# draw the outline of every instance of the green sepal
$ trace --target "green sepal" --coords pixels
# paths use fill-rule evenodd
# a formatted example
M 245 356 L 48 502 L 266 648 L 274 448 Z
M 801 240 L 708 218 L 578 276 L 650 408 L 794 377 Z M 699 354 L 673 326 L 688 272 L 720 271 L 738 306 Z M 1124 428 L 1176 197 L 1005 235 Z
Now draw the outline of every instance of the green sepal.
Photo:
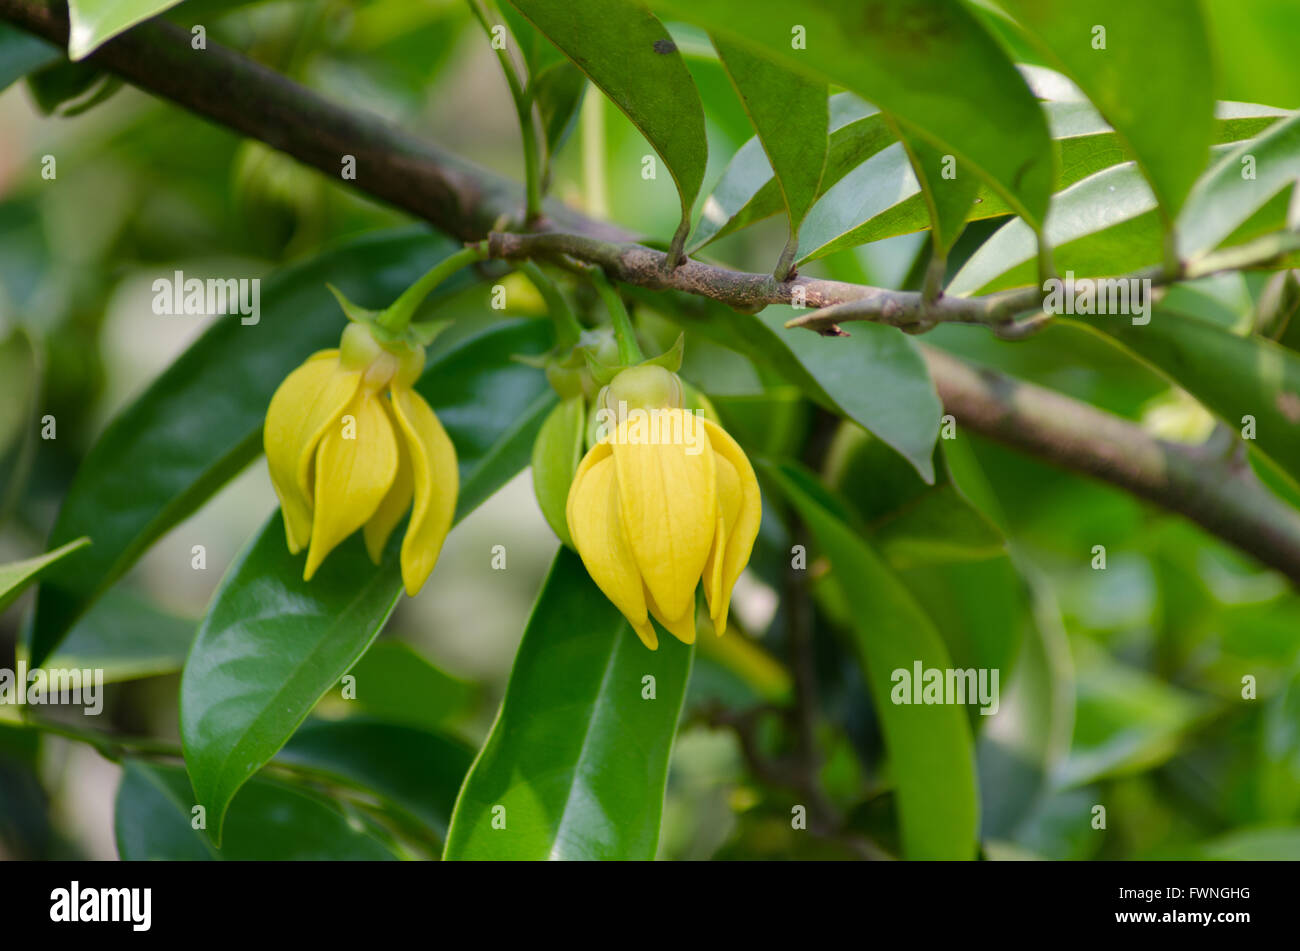
M 589 369 L 596 382 L 603 386 L 608 384 L 620 373 L 635 366 L 644 366 L 651 365 L 661 367 L 675 374 L 682 365 L 684 354 L 684 333 L 680 333 L 672 347 L 663 353 L 635 364 L 621 365 L 607 365 L 600 362 L 590 350 L 583 351 Z
M 409 326 L 410 337 L 420 344 L 427 347 L 444 331 L 454 322 L 450 319 L 443 319 L 418 322 L 412 322 Z
M 570 548 L 574 547 L 568 528 L 566 514 L 568 493 L 584 451 L 586 436 L 586 400 L 581 394 L 563 400 L 553 409 L 544 422 L 534 444 L 531 462 L 534 488 L 541 510 L 548 523 L 564 545 Z
M 620 365 L 608 366 L 599 362 L 594 354 L 589 350 L 584 349 L 582 352 L 589 370 L 594 380 L 601 386 L 607 385 L 616 376 L 626 368 Z
M 684 354 L 684 333 L 680 333 L 672 347 L 660 355 L 648 359 L 637 365 L 652 365 L 661 367 L 673 373 L 677 373 L 682 365 Z
M 333 284 L 327 283 L 326 286 L 336 299 L 344 313 L 350 321 L 373 325 L 381 312 L 361 307 L 351 301 Z
M 402 331 L 389 330 L 380 320 L 386 312 L 361 307 L 350 300 L 335 286 L 327 282 L 326 286 L 336 299 L 349 321 L 365 325 L 375 340 L 390 350 L 406 347 L 427 346 L 453 322 L 449 319 L 412 322 Z

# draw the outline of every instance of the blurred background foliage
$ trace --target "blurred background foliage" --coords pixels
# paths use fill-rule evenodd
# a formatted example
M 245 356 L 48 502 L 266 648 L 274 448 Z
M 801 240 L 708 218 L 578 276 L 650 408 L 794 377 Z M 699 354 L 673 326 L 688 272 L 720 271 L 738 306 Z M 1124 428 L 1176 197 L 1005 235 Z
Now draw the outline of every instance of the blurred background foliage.
M 1284 581 L 1190 524 L 1118 492 L 968 435 L 941 445 L 941 462 L 977 516 L 948 553 L 889 544 L 893 503 L 922 491 L 912 471 L 728 350 L 689 335 L 683 376 L 709 396 L 734 434 L 755 457 L 790 453 L 820 466 L 934 618 L 957 666 L 1001 666 L 1003 706 L 994 718 L 974 713 L 986 858 L 1300 857 L 1300 599 Z M 43 70 L 0 93 L 0 562 L 39 553 L 73 473 L 105 423 L 208 326 L 207 318 L 152 316 L 150 282 L 159 273 L 262 275 L 349 236 L 408 221 L 317 172 L 28 42 Z M 664 858 L 845 858 L 899 847 L 880 733 L 832 592 L 789 598 L 790 527 L 769 503 L 757 552 L 737 594 L 736 617 L 763 654 L 727 659 L 727 640 L 698 654 L 672 764 L 660 851 Z M 381 114 L 515 180 L 522 179 L 514 111 L 494 57 L 461 0 L 278 0 L 260 3 L 190 0 L 169 15 L 339 101 Z M 532 600 L 557 544 L 537 509 L 526 472 L 456 528 L 423 596 L 403 602 L 365 662 L 390 688 L 375 715 L 439 729 L 476 748 L 491 725 Z M 90 665 L 97 637 L 118 642 L 101 729 L 176 739 L 178 673 L 196 623 L 227 565 L 276 505 L 260 458 L 191 519 L 164 537 L 81 623 L 60 653 Z M 0 858 L 115 857 L 114 801 L 120 783 L 141 783 L 85 745 L 15 727 L 0 709 Z M 1213 423 L 1192 400 L 1108 344 L 1064 325 L 1012 346 L 979 329 L 946 326 L 926 340 L 974 361 L 1088 401 L 1174 439 L 1203 440 Z M 671 234 L 679 212 L 671 179 L 642 180 L 643 137 L 605 99 L 590 95 L 584 108 L 603 111 L 605 208 L 591 208 L 580 130 L 554 163 L 552 193 L 643 233 Z M 705 103 L 711 157 L 706 190 L 752 132 L 739 100 L 700 32 L 673 28 Z M 890 286 L 917 287 L 924 237 L 913 234 L 835 254 L 809 268 L 811 273 Z M 717 241 L 707 256 L 763 271 L 786 241 L 781 216 Z M 462 333 L 496 319 L 541 312 L 534 296 L 512 293 L 507 311 L 490 310 L 481 285 L 443 305 Z M 1234 274 L 1194 288 L 1233 319 L 1250 320 L 1262 284 Z M 790 632 L 809 624 L 814 636 L 813 711 L 793 706 Z M 791 805 L 808 802 L 808 775 L 841 822 L 813 836 L 791 831 Z M 10 667 L 30 593 L 0 617 L 0 666 Z M 669 346 L 677 328 L 644 304 L 637 310 L 644 334 Z M 972 225 L 953 256 L 968 254 L 1001 220 Z M 508 570 L 488 571 L 492 545 L 509 542 Z M 39 439 L 40 416 L 57 419 L 57 439 Z M 327 697 L 317 714 L 339 718 L 347 704 Z M 206 545 L 207 570 L 190 568 L 194 543 Z M 57 156 L 57 180 L 41 179 L 43 155 Z M 1256 678 L 1258 699 L 1242 700 L 1242 677 Z M 1091 824 L 1096 804 L 1106 806 L 1106 829 Z M 1105 546 L 1106 569 L 1093 568 L 1095 545 Z

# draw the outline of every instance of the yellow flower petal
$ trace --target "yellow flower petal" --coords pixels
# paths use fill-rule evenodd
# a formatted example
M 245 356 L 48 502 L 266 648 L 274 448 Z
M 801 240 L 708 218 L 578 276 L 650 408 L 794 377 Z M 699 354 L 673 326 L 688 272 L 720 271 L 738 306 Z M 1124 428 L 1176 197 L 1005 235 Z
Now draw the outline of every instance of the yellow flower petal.
M 619 499 L 615 479 L 615 464 L 607 444 L 598 444 L 584 457 L 570 490 L 568 501 L 568 524 L 574 544 L 589 574 L 600 589 L 627 619 L 644 644 L 652 650 L 657 649 L 657 636 L 648 617 L 642 581 L 621 523 Z
M 722 454 L 715 454 L 715 470 L 717 475 L 719 508 L 714 541 L 704 571 L 705 595 L 710 608 L 710 615 L 716 619 L 714 605 L 722 605 L 723 571 L 728 531 L 728 526 L 734 524 L 742 503 L 742 491 L 739 477 L 734 466 Z
M 704 424 L 713 451 L 717 456 L 720 514 L 724 517 L 726 539 L 721 566 L 721 585 L 718 597 L 713 597 L 707 585 L 706 592 L 715 629 L 720 636 L 725 631 L 732 588 L 750 558 L 761 520 L 761 498 L 756 476 L 742 449 L 720 426 L 706 420 Z M 731 486 L 726 463 L 737 478 L 735 488 Z
M 575 530 L 575 501 L 578 497 L 577 488 L 591 468 L 598 463 L 607 459 L 611 456 L 612 451 L 607 441 L 602 441 L 593 446 L 581 460 L 572 480 L 566 502 L 566 521 L 569 527 L 571 537 Z
M 678 409 L 642 411 L 621 422 L 611 440 L 622 520 L 639 573 L 665 617 L 680 619 L 692 609 L 695 591 L 711 549 L 716 526 L 717 490 L 714 458 L 706 431 L 694 414 Z
M 679 640 L 688 645 L 695 643 L 696 636 L 695 617 L 695 601 L 692 597 L 687 611 L 681 616 L 675 618 L 666 616 L 656 603 L 651 592 L 647 588 L 645 594 L 648 609 L 654 618 L 667 630 Z
M 375 564 L 379 564 L 386 544 L 393 530 L 411 505 L 413 496 L 413 466 L 405 438 L 398 438 L 397 442 L 398 466 L 392 485 L 373 516 L 365 523 L 363 534 L 368 553 Z M 379 401 L 395 433 L 401 433 L 400 424 L 395 418 L 391 403 L 385 396 L 380 396 Z
M 454 446 L 432 410 L 421 396 L 408 387 L 396 386 L 392 389 L 392 407 L 411 460 L 414 504 L 410 521 L 401 547 L 401 564 L 404 586 L 409 597 L 417 594 L 433 569 L 453 519 L 458 493 L 458 468 Z
M 704 583 L 706 599 L 710 609 L 710 616 L 714 617 L 713 604 L 721 602 L 722 580 L 722 572 L 726 543 L 726 525 L 725 520 L 720 514 L 716 523 L 713 545 L 706 563 L 702 579 Z
M 398 465 L 397 443 L 392 426 L 376 395 L 363 391 L 349 404 L 338 422 L 326 430 L 317 449 L 315 468 L 315 498 L 312 531 L 304 579 L 310 580 L 326 556 L 343 540 L 363 525 L 373 516 L 394 481 Z
M 310 460 L 325 429 L 338 417 L 354 394 L 360 378 L 358 374 L 341 371 L 337 364 L 338 350 L 324 350 L 314 354 L 283 381 L 273 396 L 268 409 L 264 431 L 264 445 L 273 486 L 282 504 L 288 546 L 294 554 L 306 547 L 310 539 L 312 523 L 312 493 L 310 481 L 301 479 L 300 464 L 304 456 Z

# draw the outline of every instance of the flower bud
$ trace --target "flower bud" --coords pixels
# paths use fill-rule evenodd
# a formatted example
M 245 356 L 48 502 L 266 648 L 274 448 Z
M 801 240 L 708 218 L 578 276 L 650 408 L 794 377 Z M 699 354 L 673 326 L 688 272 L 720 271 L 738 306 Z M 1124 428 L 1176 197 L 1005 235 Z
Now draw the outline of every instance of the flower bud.
M 621 406 L 631 409 L 681 409 L 683 400 L 682 385 L 676 375 L 660 366 L 648 364 L 630 368 L 619 373 L 603 391 L 603 407 L 618 414 Z

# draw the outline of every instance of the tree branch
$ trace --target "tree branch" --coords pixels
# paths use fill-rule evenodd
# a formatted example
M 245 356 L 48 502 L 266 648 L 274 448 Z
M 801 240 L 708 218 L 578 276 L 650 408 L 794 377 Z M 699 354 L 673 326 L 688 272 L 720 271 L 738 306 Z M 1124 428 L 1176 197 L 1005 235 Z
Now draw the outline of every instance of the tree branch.
M 962 425 L 1004 444 L 1039 457 L 1062 468 L 1096 477 L 1188 518 L 1300 584 L 1300 514 L 1264 488 L 1247 464 L 1207 448 L 1186 446 L 1158 440 L 1123 419 L 1047 389 L 1017 381 L 996 372 L 976 369 L 931 347 L 922 350 L 945 407 Z
M 154 19 L 108 42 L 88 60 L 191 111 L 276 148 L 332 176 L 339 174 L 345 154 L 356 158 L 357 177 L 349 185 L 411 213 L 466 241 L 479 240 L 524 218 L 523 194 L 519 186 L 412 136 L 381 119 L 348 111 L 237 53 L 210 43 L 205 50 L 192 50 L 186 30 Z M 972 368 L 927 347 L 923 350 L 946 410 L 969 428 L 1068 469 L 1090 475 L 1185 516 L 1300 583 L 1300 516 L 1273 496 L 1247 468 L 1154 439 L 1133 424 L 1056 393 Z M 840 332 L 836 321 L 870 319 L 917 331 L 933 321 L 986 323 L 1014 335 L 1018 326 L 1007 318 L 1039 307 L 1037 287 L 983 298 L 941 298 L 927 305 L 919 295 L 802 277 L 786 282 L 691 261 L 669 271 L 664 253 L 636 244 L 625 230 L 586 217 L 553 201 L 533 234 L 494 234 L 491 240 L 496 257 L 575 259 L 599 265 L 618 281 L 652 289 L 687 291 L 744 310 L 802 301 L 817 310 L 794 321 L 826 333 Z M 33 0 L 0 0 L 0 17 L 63 47 L 69 29 L 66 11 Z M 1278 250 L 1264 243 L 1194 264 L 1195 272 L 1260 263 Z

